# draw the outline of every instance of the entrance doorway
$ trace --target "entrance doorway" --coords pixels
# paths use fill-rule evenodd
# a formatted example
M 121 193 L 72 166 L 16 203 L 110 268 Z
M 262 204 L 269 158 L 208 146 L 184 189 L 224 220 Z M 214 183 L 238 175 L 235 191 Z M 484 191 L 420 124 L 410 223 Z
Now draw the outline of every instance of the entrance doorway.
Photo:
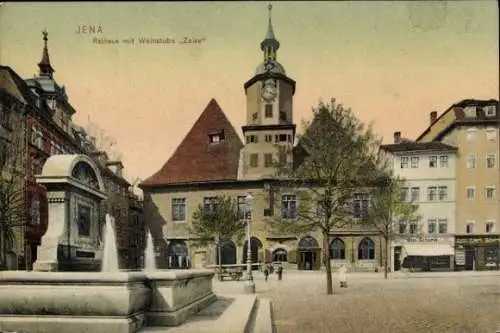
M 277 248 L 279 249 L 275 249 L 272 254 L 272 261 L 275 262 L 287 262 L 287 252 L 286 250 L 282 248 Z
M 168 245 L 166 250 L 167 254 L 168 262 L 168 268 L 172 269 L 173 268 L 188 268 L 188 250 L 187 245 L 184 241 L 180 240 L 171 240 Z
M 251 237 L 250 241 L 251 259 L 252 264 L 257 263 L 258 263 L 259 258 L 258 254 L 263 245 L 259 239 L 255 237 Z M 243 248 L 242 259 L 242 264 L 246 264 L 247 262 L 248 241 L 245 241 Z M 251 269 L 255 270 L 259 269 L 258 265 L 253 265 Z
M 319 244 L 315 238 L 311 236 L 306 236 L 299 241 L 298 248 L 298 257 L 297 264 L 299 270 L 316 270 L 320 269 L 321 265 Z
M 475 268 L 475 248 L 471 247 L 469 247 L 465 249 L 465 262 L 464 269 L 467 270 L 474 270 Z

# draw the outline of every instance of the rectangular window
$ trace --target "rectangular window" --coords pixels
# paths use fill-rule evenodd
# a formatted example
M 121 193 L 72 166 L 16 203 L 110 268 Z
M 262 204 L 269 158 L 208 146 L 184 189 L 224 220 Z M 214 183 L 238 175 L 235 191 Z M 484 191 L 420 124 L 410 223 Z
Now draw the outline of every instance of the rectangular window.
M 287 135 L 285 134 L 279 134 L 279 142 L 287 142 Z
M 353 206 L 354 213 L 354 217 L 360 219 L 366 218 L 368 214 L 369 204 L 369 195 L 365 193 L 359 193 L 354 195 Z
M 466 224 L 466 233 L 469 234 L 475 233 L 474 232 L 474 222 L 470 222 Z
M 246 197 L 244 196 L 238 196 L 237 199 L 237 204 L 238 216 L 240 220 L 244 220 L 245 218 L 245 214 L 247 209 L 246 202 Z
M 172 198 L 172 220 L 176 222 L 185 221 L 186 219 L 186 199 L 184 198 Z
M 491 186 L 487 186 L 485 189 L 485 198 L 488 200 L 493 200 L 495 197 L 496 191 L 495 187 Z
M 427 191 L 428 197 L 428 201 L 432 201 L 436 200 L 437 188 L 435 187 L 428 187 Z
M 400 193 L 400 200 L 403 201 L 408 201 L 409 193 L 409 189 L 407 188 L 401 188 Z
M 399 233 L 401 234 L 405 234 L 407 231 L 407 222 L 405 221 L 399 221 Z
M 467 129 L 466 133 L 467 141 L 469 141 L 471 142 L 475 140 L 476 136 L 476 129 L 474 128 L 471 128 Z
M 272 118 L 273 116 L 273 104 L 266 104 L 265 107 L 265 117 L 268 118 Z
M 401 168 L 408 168 L 409 160 L 409 158 L 404 156 L 402 157 L 401 158 Z
M 429 219 L 428 222 L 428 232 L 429 234 L 433 234 L 436 233 L 436 228 L 437 224 L 435 219 Z
M 287 162 L 287 153 L 283 151 L 281 151 L 278 153 L 279 163 L 281 165 L 285 165 Z
M 474 169 L 476 166 L 476 159 L 475 155 L 471 154 L 467 156 L 466 165 L 467 168 L 470 169 Z
M 250 135 L 246 136 L 246 141 L 247 145 L 249 143 L 258 143 L 258 136 L 256 135 Z
M 419 157 L 411 157 L 411 168 L 418 168 L 419 164 Z
M 265 135 L 265 142 L 272 142 L 272 135 Z
M 437 156 L 430 156 L 429 159 L 429 167 L 432 168 L 437 168 L 437 160 L 438 160 Z
M 496 156 L 493 154 L 488 154 L 486 158 L 486 166 L 488 169 L 492 169 L 496 167 Z
M 283 195 L 281 201 L 281 217 L 284 219 L 293 219 L 297 217 L 297 202 L 296 195 Z
M 250 167 L 257 167 L 258 165 L 258 155 L 257 153 L 254 153 L 250 154 L 250 163 L 249 161 Z
M 420 188 L 418 187 L 414 187 L 412 188 L 411 189 L 411 201 L 419 201 L 420 199 Z
M 445 186 L 440 186 L 438 189 L 439 200 L 447 200 L 447 187 Z
M 496 106 L 494 105 L 488 105 L 490 106 L 485 106 L 483 109 L 486 117 L 494 117 L 496 114 Z
M 447 232 L 447 226 L 448 224 L 447 219 L 439 219 L 438 224 L 439 228 L 438 230 L 439 234 L 446 234 Z
M 444 155 L 443 155 L 439 157 L 440 165 L 440 167 L 448 167 L 448 156 Z
M 267 167 L 271 167 L 273 164 L 273 154 L 271 153 L 265 153 L 264 156 L 264 166 Z
M 39 225 L 40 223 L 40 199 L 39 201 L 38 195 L 35 194 L 33 197 L 31 204 L 31 221 L 33 225 Z
M 476 192 L 475 194 L 475 188 L 473 187 L 468 187 L 466 190 L 466 196 L 468 200 L 474 200 L 476 195 L 475 196 Z
M 417 234 L 418 230 L 418 223 L 415 221 L 411 221 L 409 227 L 410 227 L 409 229 L 409 233 L 413 235 Z
M 216 206 L 216 197 L 204 197 L 203 202 L 204 214 L 209 215 L 214 214 Z
M 485 233 L 493 233 L 494 231 L 494 223 L 492 222 L 486 222 L 485 225 Z
M 491 142 L 495 142 L 497 138 L 497 130 L 495 128 L 489 127 L 487 128 L 486 129 L 486 137 L 487 141 Z

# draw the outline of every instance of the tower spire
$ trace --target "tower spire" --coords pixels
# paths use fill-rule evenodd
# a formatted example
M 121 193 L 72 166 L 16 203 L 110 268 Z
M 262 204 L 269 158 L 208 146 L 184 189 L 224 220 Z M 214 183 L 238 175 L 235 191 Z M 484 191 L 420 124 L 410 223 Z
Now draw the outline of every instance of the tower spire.
M 50 62 L 49 54 L 48 49 L 48 33 L 46 29 L 42 30 L 42 34 L 44 42 L 44 46 L 42 54 L 42 58 L 40 62 L 38 64 L 39 70 L 39 74 L 48 76 L 52 79 L 52 76 L 55 71 L 51 65 Z
M 273 28 L 271 14 L 272 10 L 272 6 L 270 3 L 268 6 L 269 17 L 268 20 L 268 26 L 266 35 L 264 39 L 260 44 L 262 52 L 264 50 L 264 61 L 272 60 L 276 60 L 276 53 L 280 45 L 278 41 L 275 36 Z

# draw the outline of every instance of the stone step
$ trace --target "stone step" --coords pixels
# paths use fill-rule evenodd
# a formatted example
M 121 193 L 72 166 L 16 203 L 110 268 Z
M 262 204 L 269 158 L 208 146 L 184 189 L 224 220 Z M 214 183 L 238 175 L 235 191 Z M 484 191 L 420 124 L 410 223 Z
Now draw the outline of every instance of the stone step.
M 273 329 L 272 312 L 272 306 L 270 300 L 265 298 L 259 298 L 258 301 L 252 326 L 250 333 L 274 333 Z
M 172 327 L 145 327 L 140 330 L 140 333 L 209 333 L 215 332 L 228 333 L 247 333 L 248 328 L 254 311 L 256 307 L 257 299 L 256 295 L 218 295 L 218 299 L 212 304 L 191 317 L 185 322 L 178 326 Z

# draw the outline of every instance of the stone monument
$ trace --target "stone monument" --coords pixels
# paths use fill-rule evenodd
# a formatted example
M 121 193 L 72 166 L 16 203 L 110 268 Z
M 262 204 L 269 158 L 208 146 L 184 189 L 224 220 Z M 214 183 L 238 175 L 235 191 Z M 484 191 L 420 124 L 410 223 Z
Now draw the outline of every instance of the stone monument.
M 48 229 L 41 242 L 38 252 L 37 260 L 34 264 L 34 270 L 39 271 L 99 271 L 101 263 L 98 259 L 100 250 L 99 233 L 100 235 L 99 207 L 102 200 L 106 198 L 103 182 L 97 167 L 91 159 L 84 155 L 54 155 L 47 160 L 43 168 L 41 175 L 37 176 L 37 182 L 47 187 L 49 206 L 49 218 Z

